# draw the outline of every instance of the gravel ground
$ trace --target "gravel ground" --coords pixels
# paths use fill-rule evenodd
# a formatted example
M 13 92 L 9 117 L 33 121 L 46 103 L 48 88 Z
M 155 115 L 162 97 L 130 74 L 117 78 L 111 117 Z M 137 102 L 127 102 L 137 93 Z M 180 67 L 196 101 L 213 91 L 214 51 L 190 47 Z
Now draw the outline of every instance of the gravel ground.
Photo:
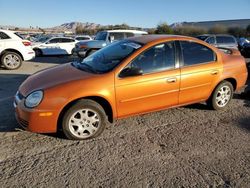
M 0 183 L 0 187 L 250 187 L 250 95 L 246 93 L 236 93 L 230 106 L 225 111 L 216 111 L 208 110 L 204 104 L 197 104 L 184 107 L 157 112 L 121 120 L 108 127 L 100 137 L 85 141 L 72 141 L 64 139 L 61 135 L 50 135 L 38 134 L 17 130 L 18 126 L 14 117 L 14 110 L 12 106 L 13 96 L 21 82 L 30 74 L 44 68 L 71 61 L 73 57 L 45 57 L 35 59 L 34 62 L 26 62 L 20 70 L 12 71 L 0 70 Z

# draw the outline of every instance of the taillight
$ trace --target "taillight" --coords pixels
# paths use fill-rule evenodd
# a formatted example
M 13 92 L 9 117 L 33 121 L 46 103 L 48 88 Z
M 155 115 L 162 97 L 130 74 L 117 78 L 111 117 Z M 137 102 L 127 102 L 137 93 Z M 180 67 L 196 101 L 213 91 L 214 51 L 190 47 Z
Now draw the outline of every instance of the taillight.
M 80 45 L 79 47 L 80 49 L 84 49 L 88 47 L 84 45 Z
M 31 44 L 31 42 L 27 41 L 23 41 L 21 42 L 25 45 L 23 46 L 30 46 Z

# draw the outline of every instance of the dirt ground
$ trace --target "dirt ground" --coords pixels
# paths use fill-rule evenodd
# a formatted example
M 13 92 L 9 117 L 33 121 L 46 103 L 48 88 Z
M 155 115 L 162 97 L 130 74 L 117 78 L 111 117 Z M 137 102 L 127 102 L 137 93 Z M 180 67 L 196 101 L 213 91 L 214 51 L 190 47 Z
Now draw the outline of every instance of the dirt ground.
M 100 137 L 85 141 L 72 141 L 65 139 L 60 135 L 46 135 L 17 130 L 18 126 L 14 118 L 13 97 L 19 85 L 28 75 L 41 69 L 61 63 L 65 63 L 73 59 L 70 57 L 43 57 L 31 62 L 24 63 L 23 67 L 16 71 L 0 70 L 0 187 L 246 187 L 250 187 L 250 96 L 245 93 L 236 93 L 230 106 L 225 111 L 218 111 L 208 110 L 204 104 L 197 104 L 184 107 L 157 112 L 121 120 L 108 127 Z

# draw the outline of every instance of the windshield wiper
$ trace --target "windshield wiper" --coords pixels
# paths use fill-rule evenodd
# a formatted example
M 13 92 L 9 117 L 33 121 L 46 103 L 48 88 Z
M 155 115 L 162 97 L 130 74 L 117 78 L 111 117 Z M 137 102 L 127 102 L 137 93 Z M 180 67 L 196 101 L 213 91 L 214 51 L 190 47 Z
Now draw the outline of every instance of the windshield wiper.
M 88 70 L 93 73 L 100 73 L 96 70 L 91 66 L 85 63 L 80 63 L 80 66 L 83 66 Z

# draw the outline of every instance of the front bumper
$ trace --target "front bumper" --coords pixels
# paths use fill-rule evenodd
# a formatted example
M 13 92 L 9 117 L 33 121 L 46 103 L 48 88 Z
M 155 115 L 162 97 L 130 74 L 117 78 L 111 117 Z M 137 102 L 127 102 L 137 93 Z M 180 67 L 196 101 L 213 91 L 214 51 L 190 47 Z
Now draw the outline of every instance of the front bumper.
M 15 111 L 15 115 L 18 122 L 23 129 L 33 132 L 40 133 L 55 133 L 57 130 L 57 120 L 58 115 L 55 111 L 39 109 L 38 107 L 36 108 L 28 109 L 30 108 L 25 107 L 24 103 L 25 99 L 20 93 L 17 93 L 15 97 L 14 105 Z

